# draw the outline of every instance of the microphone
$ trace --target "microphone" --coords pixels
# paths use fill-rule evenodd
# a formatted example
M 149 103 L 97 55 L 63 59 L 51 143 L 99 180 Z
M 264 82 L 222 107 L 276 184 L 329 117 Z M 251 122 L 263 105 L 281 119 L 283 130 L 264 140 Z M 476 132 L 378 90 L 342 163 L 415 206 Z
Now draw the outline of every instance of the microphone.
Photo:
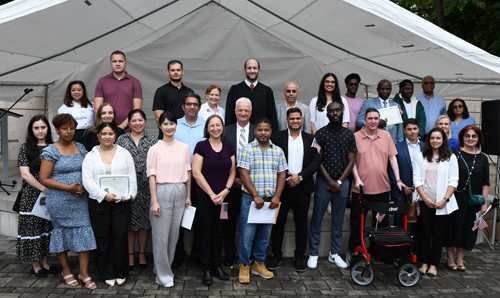
M 27 89 L 29 88 L 25 89 L 24 88 L 24 93 L 27 94 L 33 91 L 33 89 Z

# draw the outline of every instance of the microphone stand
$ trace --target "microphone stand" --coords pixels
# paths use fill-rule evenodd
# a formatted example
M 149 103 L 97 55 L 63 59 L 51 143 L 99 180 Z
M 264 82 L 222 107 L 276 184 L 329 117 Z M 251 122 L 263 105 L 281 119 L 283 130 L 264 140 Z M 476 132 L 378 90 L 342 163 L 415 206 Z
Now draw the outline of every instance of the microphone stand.
M 29 88 L 31 89 L 26 88 L 25 90 L 24 88 L 24 94 L 13 104 L 0 116 L 0 119 L 4 117 L 20 100 L 29 93 L 33 91 L 33 89 Z

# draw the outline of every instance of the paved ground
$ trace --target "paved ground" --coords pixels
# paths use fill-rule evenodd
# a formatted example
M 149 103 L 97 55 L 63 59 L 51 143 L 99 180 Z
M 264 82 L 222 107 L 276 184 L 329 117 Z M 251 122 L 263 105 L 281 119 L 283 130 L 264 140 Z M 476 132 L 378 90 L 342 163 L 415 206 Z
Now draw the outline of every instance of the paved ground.
M 15 260 L 15 238 L 0 235 L 0 298 L 22 297 L 160 297 L 294 297 L 342 296 L 363 297 L 369 296 L 384 297 L 441 297 L 500 297 L 500 248 L 491 251 L 485 244 L 478 245 L 473 252 L 466 255 L 467 272 L 454 272 L 445 268 L 443 258 L 437 277 L 431 278 L 425 276 L 412 288 L 403 287 L 398 283 L 396 275 L 397 271 L 392 265 L 387 265 L 376 261 L 372 264 L 375 271 L 375 280 L 370 286 L 359 286 L 353 282 L 348 269 L 339 269 L 324 258 L 320 259 L 317 269 L 309 269 L 303 273 L 297 273 L 293 267 L 292 259 L 285 259 L 279 267 L 275 279 L 267 280 L 252 275 L 250 284 L 242 285 L 237 280 L 238 268 L 225 270 L 232 276 L 230 281 L 220 281 L 214 278 L 214 284 L 208 288 L 201 283 L 201 270 L 188 260 L 180 268 L 175 270 L 175 286 L 169 289 L 161 287 L 155 283 L 151 265 L 145 270 L 141 270 L 136 266 L 126 283 L 122 286 L 109 287 L 99 280 L 95 265 L 90 266 L 91 275 L 97 283 L 98 289 L 89 290 L 82 286 L 72 287 L 65 285 L 59 276 L 51 276 L 44 278 L 36 278 L 30 274 L 30 264 L 24 264 Z M 76 255 L 70 255 L 70 263 L 76 275 L 78 268 Z M 56 256 L 50 258 L 53 264 L 58 264 Z

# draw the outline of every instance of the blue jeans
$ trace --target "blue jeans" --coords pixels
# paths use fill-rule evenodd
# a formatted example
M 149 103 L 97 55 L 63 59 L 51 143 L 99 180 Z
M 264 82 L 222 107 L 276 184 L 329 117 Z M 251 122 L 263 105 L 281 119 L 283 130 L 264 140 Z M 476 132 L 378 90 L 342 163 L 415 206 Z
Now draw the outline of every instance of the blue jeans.
M 331 254 L 338 254 L 340 251 L 342 243 L 342 228 L 348 193 L 349 191 L 349 182 L 347 179 L 341 184 L 342 192 L 332 193 L 327 191 L 326 187 L 328 184 L 325 179 L 318 174 L 317 178 L 316 187 L 314 198 L 314 205 L 310 231 L 310 256 L 318 256 L 321 230 L 321 225 L 328 203 L 331 202 L 331 216 L 332 220 L 331 235 Z
M 260 263 L 264 263 L 266 256 L 266 250 L 268 246 L 273 224 L 251 224 L 247 223 L 251 202 L 253 201 L 253 197 L 243 192 L 240 216 L 240 229 L 239 252 L 239 258 L 238 262 L 247 265 L 251 264 L 250 257 L 252 253 L 252 244 L 253 246 L 253 252 L 254 260 Z

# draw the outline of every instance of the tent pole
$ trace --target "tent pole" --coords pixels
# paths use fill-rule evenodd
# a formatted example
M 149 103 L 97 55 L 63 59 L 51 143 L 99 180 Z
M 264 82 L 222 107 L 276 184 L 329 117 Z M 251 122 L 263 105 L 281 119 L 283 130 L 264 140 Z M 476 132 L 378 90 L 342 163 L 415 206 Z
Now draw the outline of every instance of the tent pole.
M 49 85 L 47 85 L 45 86 L 44 103 L 44 113 L 45 117 L 49 118 L 48 117 L 47 107 L 48 103 L 48 91 Z

